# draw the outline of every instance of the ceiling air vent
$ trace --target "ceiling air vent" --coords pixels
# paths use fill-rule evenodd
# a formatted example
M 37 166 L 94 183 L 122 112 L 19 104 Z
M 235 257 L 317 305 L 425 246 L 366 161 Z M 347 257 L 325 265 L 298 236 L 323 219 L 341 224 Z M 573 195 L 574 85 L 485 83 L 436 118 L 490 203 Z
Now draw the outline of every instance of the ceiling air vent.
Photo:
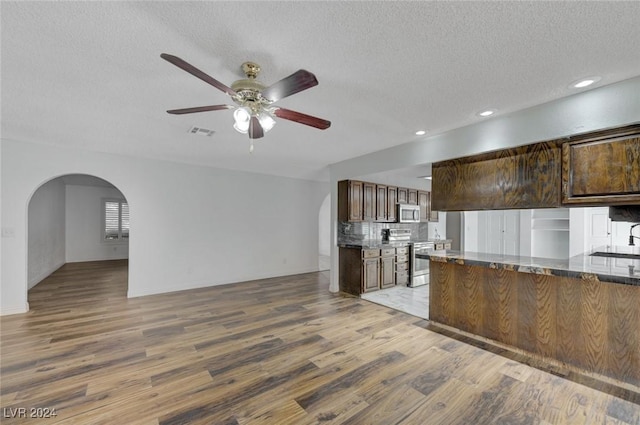
M 189 129 L 189 133 L 190 133 L 203 136 L 208 136 L 208 137 L 212 136 L 215 132 L 214 130 L 211 130 L 194 126 Z

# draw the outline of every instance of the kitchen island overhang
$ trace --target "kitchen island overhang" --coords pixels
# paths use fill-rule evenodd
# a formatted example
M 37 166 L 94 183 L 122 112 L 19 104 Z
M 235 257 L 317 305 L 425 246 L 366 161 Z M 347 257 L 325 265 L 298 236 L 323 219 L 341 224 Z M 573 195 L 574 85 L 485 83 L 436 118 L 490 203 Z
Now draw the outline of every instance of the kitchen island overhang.
M 636 392 L 640 391 L 640 260 L 627 260 L 633 268 L 614 268 L 614 258 L 603 258 L 595 264 L 587 254 L 561 260 L 452 251 L 436 251 L 423 257 L 431 260 L 431 274 L 429 316 L 432 322 L 511 347 L 531 355 L 535 358 L 565 365 L 579 372 L 617 384 Z

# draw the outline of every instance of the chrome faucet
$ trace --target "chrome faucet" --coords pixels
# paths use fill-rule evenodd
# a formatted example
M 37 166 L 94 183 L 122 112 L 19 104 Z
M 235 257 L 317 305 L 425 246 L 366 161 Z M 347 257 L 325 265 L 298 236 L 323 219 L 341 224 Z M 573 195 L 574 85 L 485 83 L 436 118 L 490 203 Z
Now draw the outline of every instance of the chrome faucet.
M 635 246 L 634 239 L 634 238 L 639 239 L 640 239 L 640 237 L 636 236 L 633 235 L 632 232 L 635 227 L 640 226 L 640 223 L 638 223 L 633 225 L 630 227 L 629 244 L 627 245 L 631 246 Z

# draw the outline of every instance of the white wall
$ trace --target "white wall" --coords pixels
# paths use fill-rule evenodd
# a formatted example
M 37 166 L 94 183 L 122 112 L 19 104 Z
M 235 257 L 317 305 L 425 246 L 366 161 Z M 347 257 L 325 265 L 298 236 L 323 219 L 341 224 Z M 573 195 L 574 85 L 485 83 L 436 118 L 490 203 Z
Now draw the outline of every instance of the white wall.
M 65 184 L 59 179 L 55 179 L 46 183 L 35 192 L 28 207 L 28 289 L 33 287 L 65 263 Z
M 120 191 L 113 188 L 93 186 L 66 185 L 66 262 L 75 262 L 102 260 L 127 259 L 129 252 L 128 241 L 103 241 L 102 236 L 103 218 L 102 203 L 104 198 L 120 199 L 125 198 Z
M 329 189 L 326 183 L 314 182 L 150 160 L 28 143 L 2 140 L 1 150 L 2 227 L 13 230 L 13 237 L 3 237 L 0 280 L 1 314 L 24 312 L 28 309 L 27 300 L 26 252 L 27 248 L 26 221 L 28 203 L 36 188 L 52 178 L 67 174 L 89 174 L 108 181 L 121 190 L 130 205 L 131 235 L 129 245 L 129 297 L 233 282 L 314 271 L 318 270 L 318 211 Z
M 330 197 L 331 196 L 327 195 L 324 200 L 321 206 L 319 213 L 319 254 L 325 256 L 330 256 L 330 210 L 331 202 Z

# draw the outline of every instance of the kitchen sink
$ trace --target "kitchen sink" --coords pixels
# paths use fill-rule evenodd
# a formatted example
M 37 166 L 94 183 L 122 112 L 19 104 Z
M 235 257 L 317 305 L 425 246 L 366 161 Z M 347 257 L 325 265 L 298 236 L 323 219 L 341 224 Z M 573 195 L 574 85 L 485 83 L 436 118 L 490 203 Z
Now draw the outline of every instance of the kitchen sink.
M 608 257 L 627 259 L 635 259 L 640 260 L 640 254 L 625 253 L 603 252 L 595 252 L 591 254 L 591 256 Z

